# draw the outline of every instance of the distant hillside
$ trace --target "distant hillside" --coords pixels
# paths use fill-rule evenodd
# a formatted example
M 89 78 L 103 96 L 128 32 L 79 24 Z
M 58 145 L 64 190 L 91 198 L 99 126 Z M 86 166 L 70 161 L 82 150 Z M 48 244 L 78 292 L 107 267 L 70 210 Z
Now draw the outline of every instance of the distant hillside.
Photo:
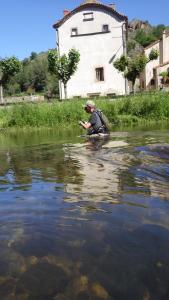
M 152 29 L 153 28 L 148 21 L 143 21 L 138 19 L 134 19 L 130 21 L 129 24 L 129 28 L 131 31 L 141 29 L 148 31 Z
M 28 94 L 45 94 L 49 98 L 54 96 L 58 96 L 59 91 L 58 86 L 58 79 L 48 71 L 48 61 L 47 57 L 48 55 L 48 51 L 39 53 L 32 52 L 29 58 L 25 58 L 22 62 L 22 67 L 20 71 L 17 75 L 13 76 L 4 89 L 5 96 L 20 95 L 21 93 Z
M 164 29 L 169 32 L 169 26 L 166 26 L 162 24 L 160 24 L 156 26 L 152 26 L 148 21 L 144 21 L 136 19 L 134 19 L 129 22 L 128 33 L 128 44 L 127 46 L 129 55 L 133 56 L 134 55 L 142 51 L 144 47 L 146 47 L 157 40 L 161 39 Z

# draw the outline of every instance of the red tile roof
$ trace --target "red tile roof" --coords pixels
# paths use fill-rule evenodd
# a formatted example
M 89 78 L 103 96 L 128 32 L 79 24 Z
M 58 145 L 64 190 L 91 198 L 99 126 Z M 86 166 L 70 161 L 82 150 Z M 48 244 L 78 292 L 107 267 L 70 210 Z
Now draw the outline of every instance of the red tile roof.
M 60 20 L 53 25 L 53 28 L 57 29 L 58 28 L 72 16 L 78 12 L 84 9 L 89 8 L 99 8 L 103 9 L 108 12 L 115 15 L 116 16 L 121 20 L 125 20 L 128 21 L 128 20 L 127 16 L 123 15 L 119 13 L 111 7 L 109 6 L 98 3 L 84 3 L 73 10 L 65 16 Z

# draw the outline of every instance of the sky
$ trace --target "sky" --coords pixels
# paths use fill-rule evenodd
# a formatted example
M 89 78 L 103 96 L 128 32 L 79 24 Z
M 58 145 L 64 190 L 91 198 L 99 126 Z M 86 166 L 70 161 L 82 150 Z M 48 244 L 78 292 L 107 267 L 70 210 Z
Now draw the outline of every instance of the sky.
M 31 52 L 39 53 L 56 47 L 56 32 L 52 26 L 57 21 L 63 17 L 63 10 L 67 9 L 71 10 L 80 5 L 84 1 L 82 0 L 26 0 L 0 0 L 0 58 L 5 58 L 15 56 L 21 60 L 30 56 Z M 155 26 L 159 24 L 169 25 L 169 0 L 165 0 L 161 1 L 157 0 L 143 0 L 139 1 L 133 0 L 114 0 L 116 1 L 101 0 L 100 2 L 107 5 L 115 2 L 117 11 L 129 17 L 129 21 L 135 18 L 147 21 L 152 25 Z

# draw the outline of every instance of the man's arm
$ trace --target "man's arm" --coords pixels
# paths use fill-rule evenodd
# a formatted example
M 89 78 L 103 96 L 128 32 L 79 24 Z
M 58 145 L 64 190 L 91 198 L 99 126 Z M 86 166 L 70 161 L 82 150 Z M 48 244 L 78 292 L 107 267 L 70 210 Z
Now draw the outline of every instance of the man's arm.
M 86 122 L 80 121 L 79 123 L 83 128 L 88 129 L 92 126 L 90 122 Z

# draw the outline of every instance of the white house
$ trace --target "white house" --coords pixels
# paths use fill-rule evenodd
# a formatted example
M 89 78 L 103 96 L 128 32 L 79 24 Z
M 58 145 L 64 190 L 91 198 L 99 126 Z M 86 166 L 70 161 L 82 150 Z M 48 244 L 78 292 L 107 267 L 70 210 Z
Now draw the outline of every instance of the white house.
M 149 62 L 146 66 L 145 71 L 144 88 L 148 90 L 160 88 L 161 84 L 161 79 L 162 79 L 160 75 L 161 73 L 167 71 L 169 72 L 169 34 L 167 34 L 166 34 L 165 30 L 161 39 L 151 44 L 147 47 L 144 50 L 144 51 L 147 57 L 153 48 L 154 49 L 158 50 L 159 54 L 158 58 L 155 60 Z
M 71 11 L 65 10 L 63 18 L 52 26 L 57 30 L 57 44 L 60 55 L 67 54 L 71 48 L 77 49 L 80 53 L 80 60 L 77 70 L 68 83 L 67 88 L 67 92 L 68 98 L 79 97 L 102 96 L 114 94 L 125 94 L 127 91 L 127 84 L 122 74 L 117 71 L 113 66 L 113 61 L 120 57 L 121 55 L 126 53 L 126 39 L 127 25 L 128 21 L 127 17 L 117 12 L 114 5 L 109 5 L 109 6 L 99 3 L 95 0 L 87 0 L 73 10 Z M 60 84 L 60 98 L 64 99 L 64 89 L 62 84 Z

